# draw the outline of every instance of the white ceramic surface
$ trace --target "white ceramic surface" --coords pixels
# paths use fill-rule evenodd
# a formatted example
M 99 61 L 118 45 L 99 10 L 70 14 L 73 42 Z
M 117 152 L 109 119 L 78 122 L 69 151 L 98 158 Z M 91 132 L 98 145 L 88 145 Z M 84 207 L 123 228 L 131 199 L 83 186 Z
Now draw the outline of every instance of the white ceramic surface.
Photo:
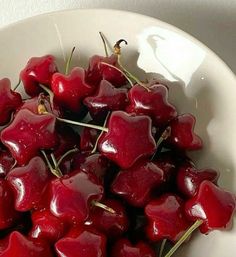
M 74 10 L 43 15 L 28 19 L 0 30 L 0 77 L 10 77 L 14 86 L 17 82 L 19 72 L 29 58 L 33 56 L 38 56 L 50 53 L 57 56 L 61 67 L 64 65 L 64 61 L 73 46 L 77 46 L 79 50 L 74 63 L 85 65 L 88 57 L 96 53 L 103 54 L 103 48 L 98 34 L 101 30 L 106 36 L 108 41 L 112 43 L 121 38 L 125 38 L 129 42 L 128 46 L 122 48 L 124 62 L 131 71 L 143 78 L 153 76 L 164 80 L 168 79 L 171 101 L 177 106 L 180 113 L 189 112 L 193 113 L 197 118 L 196 131 L 203 139 L 205 145 L 204 150 L 190 155 L 197 161 L 199 167 L 210 166 L 221 171 L 220 185 L 235 192 L 236 186 L 236 98 L 236 77 L 230 70 L 218 57 L 202 44 L 190 36 L 172 26 L 152 18 L 131 13 L 107 10 Z M 176 256 L 187 257 L 232 257 L 236 256 L 236 225 L 233 230 L 226 232 L 213 232 L 207 236 L 197 234 L 193 240 L 179 250 Z M 133 64 L 137 62 L 137 67 Z

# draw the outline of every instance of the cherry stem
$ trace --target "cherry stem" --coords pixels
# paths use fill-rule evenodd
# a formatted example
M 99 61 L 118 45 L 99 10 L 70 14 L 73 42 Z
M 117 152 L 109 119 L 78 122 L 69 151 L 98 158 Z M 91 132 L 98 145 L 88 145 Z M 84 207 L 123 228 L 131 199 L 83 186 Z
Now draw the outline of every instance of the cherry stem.
M 91 154 L 94 154 L 96 151 L 99 139 L 100 139 L 103 133 L 103 130 L 98 137 L 95 143 L 93 150 L 92 149 Z M 107 123 L 108 118 L 110 114 L 110 112 L 108 112 L 108 113 L 103 124 L 103 127 L 105 127 Z
M 106 205 L 96 201 L 92 201 L 92 205 L 93 205 L 100 208 L 104 209 L 104 210 L 113 214 L 117 213 L 115 211 L 115 210 L 110 207 L 106 206 Z
M 73 47 L 71 51 L 70 55 L 66 63 L 65 74 L 66 75 L 68 75 L 70 66 L 74 51 L 75 51 L 75 47 Z
M 193 232 L 195 230 L 204 222 L 201 220 L 197 220 L 183 235 L 170 250 L 165 256 L 166 257 L 171 257 L 175 252 L 188 238 Z
M 103 44 L 106 57 L 108 57 L 108 53 L 107 46 L 106 42 L 105 37 L 102 32 L 99 32 L 99 34 L 102 40 Z
M 167 239 L 164 239 L 161 244 L 159 253 L 159 257 L 162 257 L 165 246 L 166 245 Z
M 53 101 L 54 95 L 52 91 L 48 88 L 45 86 L 41 84 L 38 85 L 49 95 L 49 96 L 51 107 L 53 107 Z
M 70 120 L 64 119 L 57 117 L 56 116 L 57 120 L 58 120 L 62 122 L 74 125 L 78 125 L 79 126 L 91 128 L 99 130 L 106 132 L 108 132 L 108 128 L 107 128 L 100 126 L 97 125 L 84 123 Z
M 128 42 L 124 39 L 121 39 L 117 41 L 114 46 L 114 52 L 115 54 L 120 55 L 121 53 L 121 49 L 120 44 L 124 42 L 126 46 L 127 44 L 128 46 Z
M 18 83 L 16 85 L 13 89 L 13 91 L 16 91 L 18 87 L 19 87 L 21 83 L 21 79 L 19 79 Z
M 47 110 L 43 99 L 39 99 L 38 102 L 38 109 L 37 107 L 38 111 L 38 114 L 46 114 L 49 112 Z
M 64 159 L 65 158 L 72 153 L 78 152 L 80 150 L 76 148 L 69 150 L 61 156 L 59 160 L 58 160 L 56 165 L 56 169 L 58 169 L 61 163 Z

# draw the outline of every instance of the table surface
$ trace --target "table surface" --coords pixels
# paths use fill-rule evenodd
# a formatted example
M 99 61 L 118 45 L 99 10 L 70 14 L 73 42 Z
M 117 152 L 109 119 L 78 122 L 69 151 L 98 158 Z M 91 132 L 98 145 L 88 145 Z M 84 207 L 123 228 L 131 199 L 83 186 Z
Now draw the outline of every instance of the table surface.
M 108 8 L 132 11 L 154 17 L 176 26 L 192 35 L 198 39 L 219 55 L 236 74 L 236 59 L 235 55 L 236 51 L 236 0 L 144 0 L 59 0 L 0 0 L 0 28 L 13 22 L 39 14 L 53 11 L 78 8 Z

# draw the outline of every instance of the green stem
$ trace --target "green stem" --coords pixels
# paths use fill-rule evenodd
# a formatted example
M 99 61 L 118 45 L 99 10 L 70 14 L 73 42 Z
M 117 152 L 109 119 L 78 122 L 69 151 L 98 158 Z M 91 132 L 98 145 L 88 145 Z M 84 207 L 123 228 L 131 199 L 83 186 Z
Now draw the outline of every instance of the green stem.
M 102 40 L 103 44 L 106 57 L 108 57 L 108 53 L 106 41 L 104 36 L 102 32 L 99 32 L 99 34 Z
M 76 148 L 74 149 L 72 149 L 68 151 L 60 157 L 61 158 L 57 161 L 56 168 L 57 169 L 58 169 L 61 163 L 64 159 L 65 158 L 70 154 L 73 153 L 80 151 Z
M 201 220 L 197 220 L 183 235 L 177 242 L 170 250 L 165 256 L 166 257 L 171 257 L 175 252 L 188 238 L 193 232 L 195 230 L 204 222 Z
M 13 91 L 17 91 L 15 90 L 19 87 L 21 83 L 21 79 L 19 79 L 18 83 L 16 85 L 13 89 Z
M 71 62 L 73 54 L 75 50 L 75 47 L 73 47 L 69 57 L 66 63 L 65 74 L 66 75 L 68 75 Z
M 53 168 L 44 150 L 41 150 L 41 152 L 43 155 L 50 170 L 52 174 L 59 178 L 63 176 L 63 174 L 59 171 Z
M 110 207 L 106 206 L 106 205 L 96 201 L 92 201 L 92 205 L 93 205 L 100 208 L 104 209 L 104 210 L 113 214 L 117 213 L 115 211 L 115 210 Z
M 163 253 L 167 240 L 168 239 L 164 239 L 161 244 L 160 250 L 159 253 L 159 257 L 162 257 Z

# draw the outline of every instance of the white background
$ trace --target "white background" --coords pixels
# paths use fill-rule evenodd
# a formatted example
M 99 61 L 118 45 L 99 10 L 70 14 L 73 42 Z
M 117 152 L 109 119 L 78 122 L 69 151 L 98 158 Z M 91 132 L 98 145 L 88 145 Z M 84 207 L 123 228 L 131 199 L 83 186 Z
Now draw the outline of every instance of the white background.
M 81 8 L 110 8 L 127 10 L 144 14 L 155 17 L 178 27 L 191 34 L 201 41 L 214 51 L 229 65 L 232 70 L 236 73 L 236 0 L 145 0 L 61 0 L 0 0 L 0 28 L 11 23 L 28 17 L 47 12 L 66 9 Z

